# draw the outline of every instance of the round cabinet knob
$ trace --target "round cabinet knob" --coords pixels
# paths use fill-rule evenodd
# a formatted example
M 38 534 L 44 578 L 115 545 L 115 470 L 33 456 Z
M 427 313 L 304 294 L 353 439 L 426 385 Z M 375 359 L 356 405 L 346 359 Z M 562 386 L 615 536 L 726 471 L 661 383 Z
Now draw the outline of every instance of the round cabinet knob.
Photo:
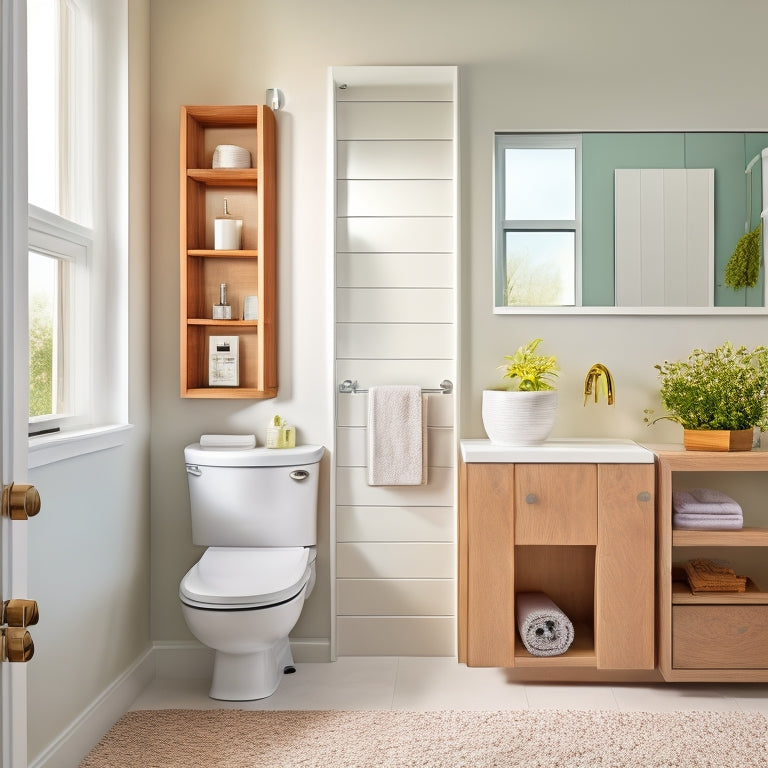
M 641 502 L 646 502 L 651 500 L 651 495 L 649 492 L 645 491 L 644 492 L 640 492 L 637 496 L 637 500 Z
M 537 495 L 534 493 L 530 493 L 526 495 L 525 499 L 526 503 L 530 504 L 534 504 L 537 503 L 538 499 Z
M 3 488 L 2 499 L 2 514 L 14 520 L 25 520 L 39 513 L 41 506 L 41 501 L 37 489 L 32 485 L 11 483 Z

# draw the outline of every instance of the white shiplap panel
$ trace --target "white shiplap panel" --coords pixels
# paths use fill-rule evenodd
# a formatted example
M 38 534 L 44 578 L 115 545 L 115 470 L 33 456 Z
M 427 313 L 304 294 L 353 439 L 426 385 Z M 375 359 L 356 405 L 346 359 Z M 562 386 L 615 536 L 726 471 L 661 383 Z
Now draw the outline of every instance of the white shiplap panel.
M 451 101 L 454 97 L 453 83 L 446 80 L 445 75 L 437 75 L 440 81 L 413 83 L 415 82 L 401 83 L 383 82 L 362 84 L 344 83 L 344 88 L 337 87 L 336 98 L 338 102 L 364 101 Z
M 336 283 L 338 287 L 357 288 L 452 288 L 455 282 L 452 254 L 444 253 L 340 253 L 337 257 L 337 268 Z
M 616 304 L 623 306 L 709 306 L 713 301 L 714 235 L 714 169 L 616 169 L 615 174 L 615 234 Z
M 371 655 L 416 656 L 456 656 L 456 620 L 452 617 L 337 617 L 337 653 L 341 656 Z
M 455 572 L 454 561 L 454 548 L 451 543 L 435 542 L 342 542 L 337 544 L 337 578 L 452 578 Z
M 455 536 L 456 522 L 453 507 L 386 507 L 341 506 L 337 508 L 337 542 L 413 541 L 452 542 Z
M 337 182 L 337 215 L 341 217 L 398 216 L 451 216 L 453 208 L 453 183 L 449 180 L 381 180 L 342 180 Z
M 714 263 L 715 255 L 714 242 L 715 170 L 711 168 L 689 169 L 687 175 L 688 182 L 687 217 L 687 256 L 686 261 L 688 265 L 687 294 L 687 306 L 712 306 L 714 302 Z
M 452 252 L 454 239 L 453 220 L 449 216 L 424 218 L 400 216 L 391 217 L 336 218 L 336 252 Z
M 337 427 L 336 461 L 338 466 L 366 466 L 366 429 L 362 427 Z M 453 429 L 448 428 L 428 428 L 428 463 L 430 467 L 450 467 L 455 465 L 455 446 Z
M 616 169 L 615 175 L 615 298 L 617 306 L 642 306 L 641 288 L 641 271 L 642 255 L 641 242 L 640 173 L 632 169 Z
M 664 257 L 662 275 L 663 285 L 659 305 L 685 306 L 687 302 L 687 279 L 686 248 L 688 220 L 686 216 L 665 216 L 663 220 L 664 254 L 675 254 L 675 258 Z M 664 207 L 683 211 L 687 210 L 687 196 L 685 172 L 675 169 L 666 169 L 664 173 L 664 182 L 663 191 Z
M 337 583 L 337 607 L 338 615 L 381 616 L 452 616 L 455 612 L 455 586 L 452 580 L 386 579 L 340 579 Z
M 405 288 L 392 289 L 360 288 L 338 288 L 336 292 L 337 306 L 337 322 L 342 323 L 450 323 L 454 321 L 454 293 L 453 289 Z
M 663 282 L 664 268 L 664 219 L 665 215 L 664 196 L 664 175 L 662 169 L 641 169 L 641 231 L 642 255 L 641 282 L 642 304 L 650 306 L 662 306 L 664 302 Z
M 367 469 L 360 467 L 337 467 L 336 478 L 337 504 L 342 505 L 385 506 L 407 505 L 444 506 L 452 505 L 454 501 L 453 486 L 453 468 L 429 467 L 428 472 L 428 481 L 427 485 L 409 486 L 367 486 Z
M 453 139 L 453 104 L 449 102 L 339 102 L 336 109 L 336 136 L 337 140 L 362 139 Z
M 337 141 L 337 179 L 452 179 L 454 174 L 453 163 L 453 142 L 444 140 L 436 141 L 429 140 L 411 141 Z
M 341 427 L 365 427 L 367 418 L 367 394 L 363 393 L 355 394 L 338 393 L 337 398 L 337 425 Z M 454 422 L 454 395 L 430 394 L 428 408 L 428 423 L 430 427 L 452 427 Z M 424 382 L 423 386 L 431 386 L 433 385 Z M 377 380 L 377 384 L 386 383 Z M 338 379 L 340 383 L 344 379 Z
M 436 324 L 420 323 L 416 324 L 396 323 L 338 323 L 336 329 L 337 358 L 386 359 L 444 359 L 453 357 L 453 326 L 449 324 Z

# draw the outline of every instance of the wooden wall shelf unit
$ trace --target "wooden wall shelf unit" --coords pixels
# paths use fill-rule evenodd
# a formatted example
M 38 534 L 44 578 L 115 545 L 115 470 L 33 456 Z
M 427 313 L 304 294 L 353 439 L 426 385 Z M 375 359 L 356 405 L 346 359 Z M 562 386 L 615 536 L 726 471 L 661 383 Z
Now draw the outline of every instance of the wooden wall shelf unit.
M 526 463 L 460 462 L 459 497 L 459 660 L 470 666 L 506 667 L 514 677 L 556 680 L 646 679 L 655 673 L 654 592 L 654 464 Z M 520 642 L 515 617 L 515 594 L 526 591 L 544 591 L 574 622 L 574 642 L 565 654 L 553 657 L 532 656 Z
M 717 531 L 674 530 L 672 526 L 672 489 L 709 486 L 708 480 L 700 473 L 764 473 L 768 483 L 768 451 L 718 452 L 687 451 L 681 446 L 648 446 L 657 456 L 658 530 L 657 576 L 659 639 L 659 668 L 667 681 L 711 682 L 768 682 L 768 592 L 760 590 L 768 588 L 767 574 L 753 571 L 765 560 L 764 553 L 768 547 L 768 514 L 761 507 L 753 509 L 742 503 L 745 519 L 753 524 L 740 530 Z M 693 594 L 685 581 L 673 581 L 673 566 L 696 557 L 718 557 L 731 561 L 735 570 L 754 579 L 745 593 Z M 750 565 L 740 566 L 738 561 L 745 555 Z
M 186 398 L 271 398 L 277 395 L 276 302 L 276 127 L 274 113 L 266 105 L 248 106 L 181 106 L 180 123 L 180 395 Z M 211 387 L 208 383 L 209 337 L 219 335 L 238 335 L 240 357 L 238 387 Z M 242 250 L 214 250 L 214 220 L 222 211 L 225 197 L 233 217 L 243 219 Z M 242 318 L 244 296 L 258 295 L 258 320 L 212 320 L 212 305 L 218 301 L 220 283 L 226 283 L 233 318 Z M 247 169 L 211 168 L 215 147 L 230 143 L 250 150 L 252 167 Z

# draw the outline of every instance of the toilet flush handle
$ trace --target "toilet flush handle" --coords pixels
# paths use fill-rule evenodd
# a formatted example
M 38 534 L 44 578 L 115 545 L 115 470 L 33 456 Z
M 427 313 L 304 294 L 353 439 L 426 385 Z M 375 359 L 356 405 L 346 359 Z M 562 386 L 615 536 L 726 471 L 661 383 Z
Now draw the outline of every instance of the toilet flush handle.
M 300 481 L 307 479 L 309 477 L 309 473 L 307 470 L 300 469 L 294 470 L 290 473 L 290 477 L 295 480 Z
M 198 465 L 186 464 L 186 469 L 187 473 L 196 476 L 202 475 L 202 471 L 200 469 Z

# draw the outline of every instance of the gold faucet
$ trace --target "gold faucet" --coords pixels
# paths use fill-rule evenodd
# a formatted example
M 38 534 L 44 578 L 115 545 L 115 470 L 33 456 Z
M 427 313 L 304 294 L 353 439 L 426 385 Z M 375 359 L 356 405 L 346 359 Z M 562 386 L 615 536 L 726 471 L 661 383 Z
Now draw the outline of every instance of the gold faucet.
M 584 385 L 584 405 L 586 405 L 587 399 L 592 394 L 594 389 L 594 400 L 597 404 L 599 392 L 598 385 L 603 376 L 605 379 L 605 385 L 608 405 L 614 405 L 614 391 L 615 389 L 613 377 L 607 367 L 601 363 L 595 363 L 589 370 L 586 377 Z

